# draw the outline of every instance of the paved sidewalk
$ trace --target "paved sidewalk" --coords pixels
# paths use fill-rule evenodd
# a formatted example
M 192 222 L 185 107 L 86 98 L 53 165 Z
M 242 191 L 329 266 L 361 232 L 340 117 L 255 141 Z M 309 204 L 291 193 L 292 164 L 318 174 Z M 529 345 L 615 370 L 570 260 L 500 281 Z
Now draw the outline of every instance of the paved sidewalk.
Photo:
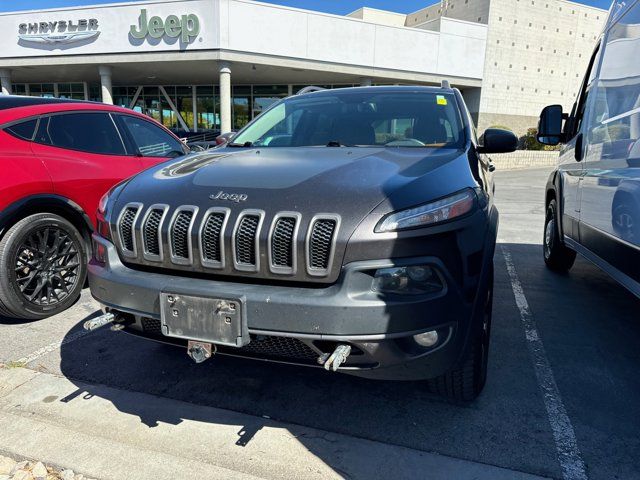
M 109 480 L 175 478 L 238 478 L 308 479 L 351 478 L 412 478 L 428 476 L 429 480 L 448 479 L 534 479 L 539 477 L 491 466 L 274 421 L 215 408 L 199 406 L 145 394 L 123 391 L 101 386 L 90 386 L 91 395 L 81 390 L 83 385 L 58 376 L 21 368 L 1 368 L 0 376 L 0 449 L 18 455 L 68 467 L 87 476 Z M 129 405 L 136 415 L 126 413 Z

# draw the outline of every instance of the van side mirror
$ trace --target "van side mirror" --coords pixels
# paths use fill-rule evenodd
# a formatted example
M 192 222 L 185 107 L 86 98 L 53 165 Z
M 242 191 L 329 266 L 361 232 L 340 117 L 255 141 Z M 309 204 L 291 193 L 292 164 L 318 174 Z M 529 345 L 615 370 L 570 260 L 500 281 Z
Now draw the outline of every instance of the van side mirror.
M 562 126 L 564 117 L 563 110 L 561 105 L 551 105 L 544 108 L 540 115 L 538 127 L 537 138 L 538 142 L 545 145 L 549 145 L 553 146 L 557 145 L 563 141 L 563 137 Z
M 479 147 L 479 153 L 490 154 L 507 153 L 515 151 L 518 145 L 518 137 L 512 132 L 507 130 L 494 128 L 488 128 L 481 137 L 481 147 Z

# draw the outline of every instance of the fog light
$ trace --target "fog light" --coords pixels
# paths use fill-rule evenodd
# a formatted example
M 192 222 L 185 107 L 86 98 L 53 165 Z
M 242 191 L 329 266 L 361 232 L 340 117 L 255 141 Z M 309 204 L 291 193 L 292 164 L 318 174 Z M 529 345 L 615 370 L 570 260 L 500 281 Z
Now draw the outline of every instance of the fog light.
M 416 295 L 441 292 L 444 288 L 444 283 L 441 277 L 435 269 L 427 265 L 416 265 L 418 266 L 397 267 L 385 268 L 377 270 L 372 284 L 372 290 L 376 292 L 412 295 Z
M 431 347 L 437 344 L 439 337 L 438 332 L 435 330 L 430 331 L 415 335 L 413 337 L 416 343 L 424 347 Z

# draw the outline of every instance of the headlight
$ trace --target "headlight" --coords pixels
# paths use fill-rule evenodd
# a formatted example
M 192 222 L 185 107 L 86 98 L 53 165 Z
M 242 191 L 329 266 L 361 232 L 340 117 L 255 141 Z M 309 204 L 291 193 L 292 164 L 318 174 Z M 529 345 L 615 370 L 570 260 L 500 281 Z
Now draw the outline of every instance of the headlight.
M 477 196 L 472 189 L 468 189 L 440 200 L 412 208 L 393 213 L 384 218 L 377 226 L 375 232 L 388 232 L 417 227 L 433 225 L 453 219 L 464 215 L 470 212 L 474 207 Z
M 129 180 L 127 179 L 112 187 L 111 189 L 100 198 L 97 211 L 97 233 L 105 239 L 111 240 L 111 233 L 109 224 L 110 220 L 110 209 L 120 193 Z
M 394 267 L 378 269 L 375 273 L 372 285 L 372 290 L 381 293 L 388 293 L 404 295 L 417 295 L 441 292 L 445 286 L 443 280 L 433 267 L 426 265 L 415 265 L 417 266 Z

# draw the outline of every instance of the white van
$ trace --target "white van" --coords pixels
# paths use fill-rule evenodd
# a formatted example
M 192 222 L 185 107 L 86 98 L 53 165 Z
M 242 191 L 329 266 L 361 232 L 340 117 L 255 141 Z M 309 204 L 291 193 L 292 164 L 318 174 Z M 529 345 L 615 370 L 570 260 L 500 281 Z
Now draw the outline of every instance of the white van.
M 544 237 L 544 258 L 548 267 L 557 271 L 565 271 L 572 267 L 577 252 L 589 259 L 634 293 L 640 297 L 640 7 L 640 0 L 615 0 L 612 5 L 607 23 L 591 59 L 578 97 L 570 113 L 563 113 L 561 105 L 546 106 L 540 117 L 538 141 L 550 145 L 563 144 L 558 167 L 550 176 L 546 191 L 546 219 Z

